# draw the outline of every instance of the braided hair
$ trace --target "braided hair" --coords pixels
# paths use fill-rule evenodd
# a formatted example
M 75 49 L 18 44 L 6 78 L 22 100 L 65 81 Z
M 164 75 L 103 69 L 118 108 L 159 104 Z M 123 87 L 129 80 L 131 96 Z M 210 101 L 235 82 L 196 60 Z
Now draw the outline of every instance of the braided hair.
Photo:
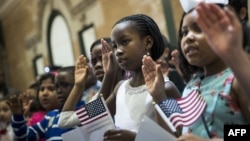
M 119 20 L 115 23 L 113 27 L 118 24 L 124 22 L 131 22 L 138 32 L 140 37 L 143 38 L 149 35 L 153 38 L 154 42 L 153 41 L 153 45 L 150 51 L 151 56 L 153 60 L 157 60 L 162 54 L 162 53 L 164 50 L 164 45 L 162 37 L 162 35 L 158 26 L 154 20 L 150 17 L 146 15 L 142 14 L 135 14 L 133 15 L 127 16 Z

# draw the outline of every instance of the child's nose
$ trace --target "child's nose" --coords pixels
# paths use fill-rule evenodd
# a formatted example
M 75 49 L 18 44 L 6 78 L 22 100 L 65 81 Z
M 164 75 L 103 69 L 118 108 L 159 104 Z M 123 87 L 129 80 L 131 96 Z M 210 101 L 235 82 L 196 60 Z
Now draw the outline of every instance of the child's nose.
M 122 55 L 122 51 L 119 47 L 118 49 L 117 47 L 116 54 L 117 57 Z
M 48 89 L 44 89 L 41 94 L 42 96 L 46 96 L 49 95 L 50 91 Z
M 186 42 L 189 43 L 193 42 L 195 39 L 195 37 L 193 33 L 191 32 L 189 32 L 187 36 L 187 38 Z

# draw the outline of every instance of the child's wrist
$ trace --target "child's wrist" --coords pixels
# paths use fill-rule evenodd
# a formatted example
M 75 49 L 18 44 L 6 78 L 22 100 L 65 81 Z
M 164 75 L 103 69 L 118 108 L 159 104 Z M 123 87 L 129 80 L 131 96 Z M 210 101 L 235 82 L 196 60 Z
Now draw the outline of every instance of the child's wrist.
M 78 89 L 83 89 L 85 87 L 85 83 L 75 83 L 73 87 L 73 88 Z
M 157 104 L 165 100 L 166 98 L 167 100 L 167 96 L 165 94 L 163 95 L 158 95 L 153 97 L 155 103 L 156 102 Z
M 76 93 L 80 93 L 85 89 L 85 85 L 75 84 L 74 85 L 71 91 L 75 91 Z

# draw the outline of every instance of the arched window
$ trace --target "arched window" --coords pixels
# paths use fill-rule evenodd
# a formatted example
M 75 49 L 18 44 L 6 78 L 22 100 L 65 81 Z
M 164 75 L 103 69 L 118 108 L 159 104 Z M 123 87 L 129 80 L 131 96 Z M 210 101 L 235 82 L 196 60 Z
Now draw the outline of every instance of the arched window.
M 49 54 L 50 58 L 50 62 L 52 66 L 70 66 L 75 64 L 75 61 L 73 51 L 71 38 L 69 29 L 67 23 L 62 15 L 59 11 L 53 10 L 49 19 L 48 32 L 47 30 L 48 35 L 47 37 Z

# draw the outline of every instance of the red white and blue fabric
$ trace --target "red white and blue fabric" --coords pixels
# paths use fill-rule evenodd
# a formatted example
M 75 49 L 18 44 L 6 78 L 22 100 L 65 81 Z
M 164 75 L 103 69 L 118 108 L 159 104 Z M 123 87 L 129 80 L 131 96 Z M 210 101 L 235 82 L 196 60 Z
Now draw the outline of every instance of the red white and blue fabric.
M 175 127 L 182 126 L 188 126 L 195 122 L 202 114 L 204 110 L 206 107 L 206 103 L 199 93 L 198 90 L 193 90 L 192 92 L 185 97 L 177 99 L 167 99 L 158 104 L 161 109 L 167 117 Z
M 89 131 L 85 131 L 90 133 L 96 131 L 100 129 L 113 129 L 115 128 L 113 120 L 110 113 L 108 109 L 105 100 L 104 101 L 103 97 L 100 97 L 95 100 L 89 103 L 77 110 L 76 109 L 76 114 L 78 117 L 81 123 L 82 127 Z

